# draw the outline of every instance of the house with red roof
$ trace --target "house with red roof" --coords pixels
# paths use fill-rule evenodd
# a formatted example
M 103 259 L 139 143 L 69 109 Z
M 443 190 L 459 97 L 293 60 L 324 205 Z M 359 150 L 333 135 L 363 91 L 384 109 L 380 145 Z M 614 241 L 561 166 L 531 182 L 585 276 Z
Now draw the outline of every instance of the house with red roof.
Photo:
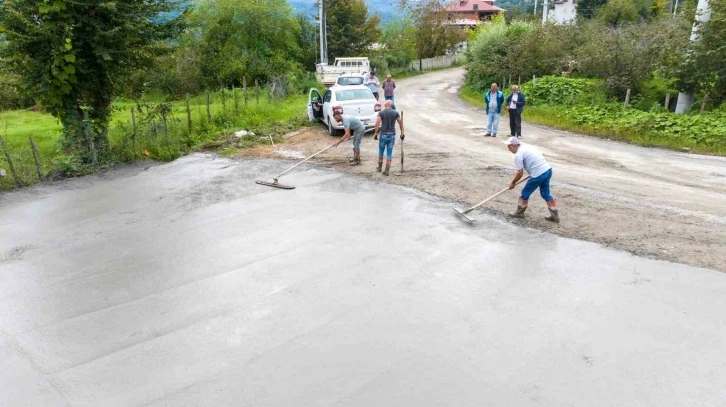
M 445 7 L 448 12 L 449 18 L 449 24 L 461 26 L 464 28 L 468 26 L 475 26 L 481 22 L 491 21 L 492 17 L 500 13 L 504 13 L 505 10 L 494 5 L 495 0 L 453 0 L 450 4 Z

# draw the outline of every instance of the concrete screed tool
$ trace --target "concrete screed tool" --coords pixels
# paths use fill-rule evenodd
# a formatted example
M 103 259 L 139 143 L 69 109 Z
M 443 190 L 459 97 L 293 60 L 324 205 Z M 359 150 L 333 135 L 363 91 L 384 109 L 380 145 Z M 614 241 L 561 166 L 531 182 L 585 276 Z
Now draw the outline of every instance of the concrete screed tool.
M 502 194 L 510 190 L 506 188 L 479 203 L 465 210 L 457 208 L 453 208 L 455 212 L 462 216 L 466 221 L 470 222 L 474 222 L 477 220 L 466 215 L 469 214 L 468 213 L 479 207 Z M 518 185 L 530 178 L 531 177 L 527 176 L 519 181 L 514 185 Z
M 261 181 L 256 181 L 257 184 L 273 187 L 284 189 L 294 189 L 296 187 L 282 184 L 279 184 L 278 179 L 283 175 L 288 172 L 307 161 L 320 154 L 335 146 L 335 144 L 331 144 L 331 145 L 320 151 L 308 157 L 289 168 L 278 175 L 274 179 L 273 177 L 273 182 Z
M 399 173 L 394 173 L 394 175 L 399 176 L 403 175 L 404 167 L 404 153 L 403 144 L 404 140 L 402 138 L 401 143 L 401 172 Z M 401 120 L 403 120 L 403 111 L 401 111 Z

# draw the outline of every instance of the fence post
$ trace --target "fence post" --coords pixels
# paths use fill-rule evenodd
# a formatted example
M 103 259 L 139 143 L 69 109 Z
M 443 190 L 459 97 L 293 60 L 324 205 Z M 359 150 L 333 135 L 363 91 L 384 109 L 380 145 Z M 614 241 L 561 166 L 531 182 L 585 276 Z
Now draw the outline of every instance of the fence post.
M 247 84 L 246 81 L 246 75 L 243 79 L 243 87 L 244 101 L 244 105 L 246 109 L 248 102 Z
M 707 103 L 708 95 L 704 95 L 704 96 L 700 109 L 700 114 L 704 114 L 705 110 L 705 107 Z
M 508 82 L 510 85 L 511 87 L 512 80 L 512 76 L 510 73 L 509 77 L 509 81 Z
M 255 79 L 255 92 L 256 102 L 258 106 L 259 104 L 260 89 L 259 86 L 258 79 Z
M 518 86 L 521 86 L 521 75 L 519 75 L 518 80 Z
M 0 147 L 2 148 L 6 158 L 10 172 L 15 182 L 17 188 L 22 188 L 22 185 L 18 177 L 10 155 L 4 140 L 0 135 Z
M 189 135 L 191 135 L 193 127 L 192 119 L 189 96 L 187 95 L 185 100 L 186 104 L 187 122 Z
M 420 57 L 419 62 L 419 71 L 423 71 L 422 59 Z
M 88 122 L 88 113 L 84 111 L 84 131 L 92 156 L 92 162 L 94 166 L 98 166 L 98 157 L 97 152 L 95 147 L 95 143 L 91 134 L 90 124 Z
M 234 109 L 234 115 L 237 116 L 238 116 L 238 101 L 237 97 L 236 88 L 234 84 L 232 86 L 233 93 Z
M 210 108 L 210 94 L 209 90 L 206 90 L 206 110 L 208 121 L 211 122 L 212 118 Z
M 131 134 L 132 140 L 132 146 L 135 152 L 136 150 L 136 125 L 135 112 L 135 108 L 131 107 L 132 131 L 132 136 Z
M 664 107 L 667 109 L 665 110 L 669 110 L 671 96 L 670 93 L 667 93 L 665 97 Z
M 223 109 L 223 113 L 226 113 L 226 101 L 225 88 L 222 86 L 220 86 L 220 91 L 222 102 Z
M 532 82 L 533 86 L 537 85 L 536 84 L 536 75 L 533 75 Z
M 626 108 L 628 107 L 630 100 L 631 90 L 629 87 L 627 90 L 625 99 L 623 107 Z
M 29 140 L 34 159 L 36 167 L 38 173 L 39 181 L 42 182 L 44 181 L 44 178 L 37 148 L 32 136 L 29 136 Z

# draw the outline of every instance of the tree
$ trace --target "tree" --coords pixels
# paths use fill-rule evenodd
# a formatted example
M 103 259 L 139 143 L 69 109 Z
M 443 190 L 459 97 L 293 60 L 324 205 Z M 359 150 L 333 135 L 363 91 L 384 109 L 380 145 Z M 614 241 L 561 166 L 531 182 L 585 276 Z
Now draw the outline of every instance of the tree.
M 244 76 L 250 81 L 257 79 L 261 82 L 267 81 L 274 76 L 301 73 L 301 66 L 298 60 L 300 54 L 301 28 L 299 22 L 288 3 L 277 0 L 201 0 L 189 17 L 192 28 L 187 34 L 186 41 L 190 50 L 200 56 L 200 77 L 205 88 L 217 88 L 223 86 L 240 85 Z
M 429 58 L 443 55 L 455 48 L 456 44 L 466 40 L 466 33 L 461 31 L 458 27 L 448 24 L 448 12 L 445 7 L 439 0 L 421 0 L 417 2 L 410 1 L 406 7 L 417 28 L 417 52 L 419 58 Z
M 637 22 L 640 18 L 640 13 L 639 6 L 643 5 L 637 3 L 639 2 L 632 0 L 610 0 L 607 4 L 600 8 L 596 13 L 596 17 L 607 24 L 614 27 L 624 24 Z
M 578 17 L 585 19 L 589 19 L 593 17 L 599 8 L 605 5 L 609 0 L 579 0 L 577 3 L 577 13 Z
M 130 72 L 151 64 L 154 56 L 164 51 L 163 40 L 171 38 L 180 25 L 180 18 L 162 18 L 163 14 L 176 11 L 178 6 L 174 0 L 78 1 L 62 0 L 6 0 L 0 3 L 0 28 L 9 41 L 3 53 L 12 70 L 22 77 L 26 89 L 54 115 L 60 119 L 64 127 L 64 136 L 68 146 L 92 145 L 105 147 L 108 125 L 111 115 L 111 101 Z
M 710 20 L 704 23 L 697 22 L 698 40 L 693 44 L 679 70 L 679 76 L 683 90 L 698 90 L 701 94 L 708 95 L 709 100 L 719 102 L 726 100 L 726 46 L 724 40 L 726 36 L 726 2 L 710 0 L 711 15 Z
M 394 20 L 388 23 L 383 31 L 383 41 L 385 48 L 382 56 L 385 60 L 388 67 L 401 67 L 408 66 L 410 62 L 417 58 L 417 28 L 410 18 L 401 18 L 403 19 Z
M 299 51 L 299 55 L 298 59 L 306 71 L 314 71 L 317 60 L 318 49 L 318 31 L 316 26 L 303 14 L 301 13 L 296 15 L 296 19 L 300 29 L 297 40 Z
M 372 45 L 381 39 L 381 31 L 379 27 L 380 17 L 376 14 L 368 18 L 368 8 L 363 0 L 326 0 L 326 11 L 328 34 L 328 55 L 331 60 L 337 57 L 367 55 Z

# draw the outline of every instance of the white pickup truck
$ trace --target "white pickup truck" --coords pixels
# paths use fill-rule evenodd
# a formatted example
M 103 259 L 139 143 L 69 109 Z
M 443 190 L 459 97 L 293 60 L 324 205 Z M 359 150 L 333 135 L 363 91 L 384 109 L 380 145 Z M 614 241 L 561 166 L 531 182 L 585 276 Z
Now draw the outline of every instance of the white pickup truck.
M 316 65 L 317 79 L 327 87 L 334 85 L 338 77 L 342 74 L 366 74 L 370 72 L 370 63 L 368 57 L 346 57 L 342 58 L 336 58 L 334 64 L 330 65 L 321 63 Z

